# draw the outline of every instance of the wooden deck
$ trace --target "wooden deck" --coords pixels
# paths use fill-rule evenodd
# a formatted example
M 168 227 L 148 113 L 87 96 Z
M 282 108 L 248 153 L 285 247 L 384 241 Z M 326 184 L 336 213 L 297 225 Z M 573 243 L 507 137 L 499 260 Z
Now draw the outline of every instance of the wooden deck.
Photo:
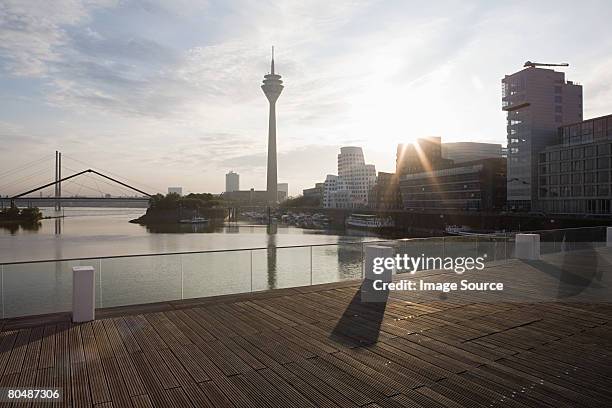
M 71 324 L 65 314 L 3 321 L 0 336 L 0 387 L 63 387 L 64 401 L 52 406 L 141 407 L 459 407 L 612 407 L 612 306 L 608 304 L 546 303 L 470 303 L 462 299 L 420 299 L 413 294 L 393 292 L 385 305 L 363 304 L 359 301 L 359 282 L 342 283 L 98 311 L 99 320 L 84 324 Z M 503 274 L 515 269 L 516 265 L 504 265 Z M 439 275 L 432 274 L 429 279 L 439 279 Z

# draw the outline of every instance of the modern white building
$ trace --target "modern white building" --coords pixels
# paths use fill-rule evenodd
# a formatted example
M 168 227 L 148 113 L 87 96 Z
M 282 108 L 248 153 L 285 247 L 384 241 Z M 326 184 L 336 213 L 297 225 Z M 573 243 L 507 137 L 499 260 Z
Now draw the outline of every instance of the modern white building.
M 183 194 L 182 187 L 168 187 L 168 194 L 175 193 L 182 197 Z
M 323 186 L 323 208 L 363 208 L 368 206 L 368 195 L 371 188 L 375 185 L 376 179 L 376 170 L 374 165 L 366 164 L 362 149 L 359 147 L 348 146 L 350 147 L 342 147 L 338 159 L 338 175 L 328 175 Z
M 454 142 L 452 143 L 442 143 L 442 157 L 448 159 L 453 160 L 455 164 L 492 158 L 498 158 L 502 157 L 502 144 L 471 142 Z
M 238 191 L 240 190 L 239 185 L 239 174 L 236 173 L 232 171 L 231 171 L 225 175 L 225 192 L 231 192 Z
M 536 202 L 538 195 L 538 154 L 546 147 L 557 143 L 557 129 L 563 125 L 582 121 L 582 86 L 565 80 L 565 73 L 531 66 L 526 63 L 526 68 L 513 74 L 505 76 L 502 80 L 502 109 L 507 112 L 507 142 L 508 153 L 507 162 L 507 199 L 510 209 L 527 210 L 537 207 Z

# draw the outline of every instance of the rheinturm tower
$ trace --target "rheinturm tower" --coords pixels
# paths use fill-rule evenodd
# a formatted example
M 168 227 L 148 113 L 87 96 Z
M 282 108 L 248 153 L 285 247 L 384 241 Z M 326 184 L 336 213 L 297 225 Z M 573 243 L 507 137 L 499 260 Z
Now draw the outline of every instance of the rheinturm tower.
M 276 117 L 275 108 L 276 102 L 283 89 L 281 76 L 275 73 L 274 60 L 274 47 L 272 47 L 271 72 L 264 76 L 262 88 L 269 102 L 269 127 L 268 144 L 267 167 L 267 184 L 268 202 L 275 205 L 278 201 L 277 166 L 276 131 Z

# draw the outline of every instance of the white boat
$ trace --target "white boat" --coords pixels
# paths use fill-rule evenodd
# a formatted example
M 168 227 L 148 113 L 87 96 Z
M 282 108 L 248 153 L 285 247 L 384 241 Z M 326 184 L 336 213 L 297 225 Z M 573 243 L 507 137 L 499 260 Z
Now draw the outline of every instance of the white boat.
M 345 221 L 346 225 L 351 227 L 371 229 L 382 228 L 389 228 L 395 226 L 394 221 L 391 217 L 382 218 L 376 215 L 366 214 L 351 214 Z
M 179 223 L 186 224 L 207 224 L 209 221 L 209 219 L 204 217 L 199 217 L 195 216 L 190 219 L 183 219 L 179 220 Z

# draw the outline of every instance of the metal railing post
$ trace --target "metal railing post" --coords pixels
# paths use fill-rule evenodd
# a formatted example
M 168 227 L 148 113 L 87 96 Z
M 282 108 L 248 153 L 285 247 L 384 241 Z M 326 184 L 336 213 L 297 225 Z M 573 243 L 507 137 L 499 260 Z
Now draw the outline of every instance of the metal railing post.
M 99 259 L 99 269 L 98 267 L 99 273 L 99 296 L 100 308 L 104 307 L 103 306 L 102 289 L 102 259 Z
M 4 265 L 0 265 L 0 282 L 2 301 L 2 317 L 4 320 L 5 316 L 5 303 L 4 284 L 4 278 L 3 280 L 4 274 Z
M 312 287 L 313 283 L 313 249 L 312 245 L 308 248 L 310 248 L 310 284 Z
M 250 250 L 250 292 L 253 292 L 253 250 Z
M 185 299 L 184 298 L 184 278 L 183 259 L 183 255 L 179 255 L 180 268 L 181 278 L 181 300 Z

